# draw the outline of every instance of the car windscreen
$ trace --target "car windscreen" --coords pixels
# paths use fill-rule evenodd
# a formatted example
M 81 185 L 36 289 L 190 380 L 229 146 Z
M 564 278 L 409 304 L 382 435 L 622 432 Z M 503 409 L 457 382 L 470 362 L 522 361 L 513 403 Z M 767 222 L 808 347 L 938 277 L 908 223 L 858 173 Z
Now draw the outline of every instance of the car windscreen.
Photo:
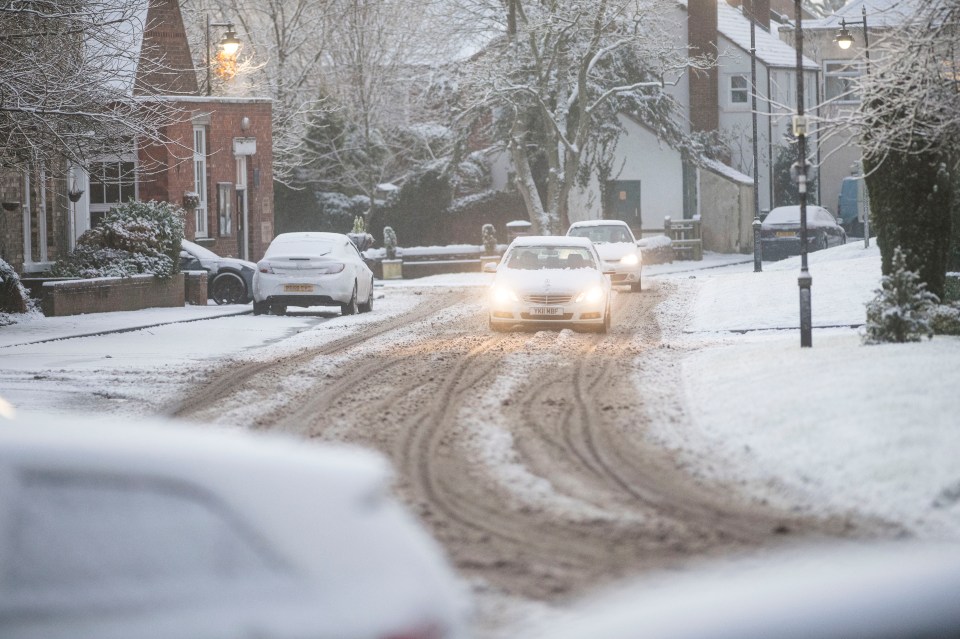
M 290 255 L 301 256 L 325 256 L 330 254 L 334 250 L 335 246 L 334 242 L 328 240 L 314 239 L 297 239 L 272 243 L 265 253 L 265 257 L 273 257 Z
M 557 269 L 588 268 L 598 268 L 590 249 L 584 247 L 570 246 L 518 246 L 512 250 L 507 260 L 507 268 L 522 270 Z
M 595 226 L 574 226 L 567 235 L 574 237 L 586 237 L 592 242 L 633 242 L 634 240 L 630 236 L 630 229 L 625 226 L 618 224 L 599 224 Z

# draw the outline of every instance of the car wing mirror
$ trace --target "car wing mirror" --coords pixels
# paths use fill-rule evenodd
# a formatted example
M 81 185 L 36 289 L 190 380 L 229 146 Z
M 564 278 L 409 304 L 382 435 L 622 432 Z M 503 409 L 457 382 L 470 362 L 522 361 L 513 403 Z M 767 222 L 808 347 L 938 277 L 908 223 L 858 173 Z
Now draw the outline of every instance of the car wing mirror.
M 498 267 L 498 263 L 490 262 L 486 262 L 482 268 L 482 272 L 487 273 L 495 273 Z

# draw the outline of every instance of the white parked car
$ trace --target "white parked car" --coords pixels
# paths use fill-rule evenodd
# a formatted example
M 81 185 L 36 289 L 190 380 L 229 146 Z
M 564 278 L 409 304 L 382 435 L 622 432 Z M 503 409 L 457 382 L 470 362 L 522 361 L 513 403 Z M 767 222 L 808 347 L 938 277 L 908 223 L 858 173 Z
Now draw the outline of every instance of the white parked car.
M 160 424 L 104 424 L 102 419 L 34 415 L 0 423 L 0 635 L 5 638 L 192 639 L 396 638 L 449 639 L 463 637 L 466 598 L 437 545 L 389 494 L 390 469 L 385 459 L 363 450 L 324 446 L 298 440 Z
M 284 314 L 288 306 L 340 306 L 343 315 L 372 311 L 374 294 L 374 275 L 348 237 L 342 234 L 317 232 L 299 232 L 280 234 L 271 242 L 257 268 L 253 281 L 254 315 L 270 312 Z
M 617 220 L 592 220 L 573 223 L 567 232 L 568 236 L 589 238 L 596 246 L 600 256 L 614 271 L 611 278 L 613 284 L 628 285 L 632 291 L 640 291 L 642 287 L 642 253 L 630 228 L 625 222 Z
M 499 265 L 488 265 L 486 270 L 496 270 L 489 292 L 489 327 L 496 332 L 518 325 L 550 326 L 567 325 L 602 332 L 607 332 L 611 322 L 610 306 L 611 288 L 610 279 L 603 269 L 603 263 L 592 242 L 584 238 L 560 236 L 523 236 L 515 239 L 508 247 Z
M 180 267 L 182 271 L 203 270 L 208 271 L 208 296 L 218 304 L 247 304 L 252 298 L 252 283 L 256 265 L 252 262 L 236 258 L 222 257 L 206 248 L 186 240 L 182 240 L 180 259 Z
M 763 557 L 737 560 L 641 580 L 575 608 L 562 618 L 524 636 L 534 639 L 804 639 L 885 639 L 952 638 L 960 635 L 960 546 L 909 542 L 859 545 L 848 543 L 826 548 L 788 549 Z

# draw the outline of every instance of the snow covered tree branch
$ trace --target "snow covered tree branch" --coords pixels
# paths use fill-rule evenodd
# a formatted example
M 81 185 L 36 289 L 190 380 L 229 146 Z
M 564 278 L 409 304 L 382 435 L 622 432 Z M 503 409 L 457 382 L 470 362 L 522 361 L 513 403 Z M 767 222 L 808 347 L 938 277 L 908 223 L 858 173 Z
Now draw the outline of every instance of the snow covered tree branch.
M 489 120 L 489 134 L 509 151 L 516 174 L 516 182 L 537 232 L 558 233 L 568 224 L 568 200 L 579 176 L 608 164 L 619 131 L 619 114 L 630 114 L 653 127 L 672 143 L 684 137 L 671 99 L 663 89 L 662 78 L 691 64 L 686 51 L 670 43 L 677 42 L 675 26 L 670 21 L 674 6 L 662 0 L 554 0 L 550 2 L 493 2 L 481 10 L 482 0 L 468 2 L 475 14 L 489 17 L 485 27 L 490 33 L 501 27 L 500 37 L 491 40 L 464 68 L 464 80 L 460 88 L 461 123 L 468 131 Z M 542 196 L 534 178 L 536 163 L 547 165 Z
M 150 73 L 157 78 L 169 73 L 161 57 L 144 56 L 137 76 L 138 53 L 132 50 L 130 33 L 145 28 L 146 5 L 144 0 L 8 0 L 0 6 L 0 165 L 25 170 L 30 166 L 43 165 L 51 169 L 64 165 L 64 161 L 85 165 L 91 159 L 130 150 L 133 141 L 162 142 L 161 128 L 178 117 L 166 103 L 151 99 L 158 89 L 139 81 Z

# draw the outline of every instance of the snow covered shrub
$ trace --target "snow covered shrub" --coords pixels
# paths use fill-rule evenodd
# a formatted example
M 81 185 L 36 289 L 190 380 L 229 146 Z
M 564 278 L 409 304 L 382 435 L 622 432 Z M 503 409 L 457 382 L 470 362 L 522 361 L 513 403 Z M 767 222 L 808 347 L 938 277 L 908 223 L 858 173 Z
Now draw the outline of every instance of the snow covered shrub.
M 640 239 L 638 243 L 641 248 L 643 264 L 647 265 L 654 264 L 672 263 L 675 257 L 671 239 L 664 235 L 659 235 Z
M 391 260 L 396 260 L 397 239 L 395 233 L 391 226 L 386 226 L 383 231 L 384 237 L 384 246 L 386 254 L 386 259 Z
M 360 234 L 365 233 L 366 229 L 364 219 L 362 215 L 355 216 L 352 231 L 352 233 L 356 234 Z
M 482 226 L 482 234 L 483 254 L 488 256 L 492 255 L 496 255 L 497 239 L 494 225 L 489 223 Z
M 881 286 L 875 298 L 867 304 L 867 315 L 863 340 L 864 344 L 875 344 L 887 342 L 911 342 L 920 341 L 923 336 L 932 337 L 934 332 L 929 318 L 932 310 L 939 302 L 938 297 L 926 290 L 926 284 L 920 281 L 918 273 L 907 268 L 907 257 L 898 246 L 893 254 L 891 274 L 883 276 Z
M 53 276 L 87 278 L 116 276 L 123 277 L 147 273 L 166 279 L 179 271 L 179 258 L 184 227 L 183 208 L 167 202 L 139 202 L 131 201 L 110 210 L 99 225 L 85 232 L 77 241 L 77 248 L 65 258 L 57 262 L 52 270 Z
M 931 327 L 934 333 L 940 335 L 960 335 L 960 304 L 938 305 L 933 307 L 929 315 L 929 319 Z
M 7 322 L 2 321 L 2 314 L 18 314 L 27 312 L 29 308 L 29 298 L 15 270 L 5 261 L 0 258 L 0 326 Z

